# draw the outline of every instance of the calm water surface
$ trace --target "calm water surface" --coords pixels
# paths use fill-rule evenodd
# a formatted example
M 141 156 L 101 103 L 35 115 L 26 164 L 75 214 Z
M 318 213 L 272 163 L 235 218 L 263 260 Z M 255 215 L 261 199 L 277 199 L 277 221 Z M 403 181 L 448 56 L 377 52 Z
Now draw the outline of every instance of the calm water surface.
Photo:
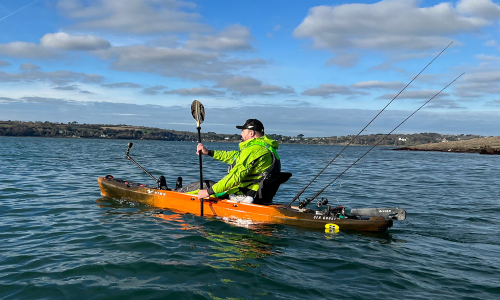
M 109 174 L 126 180 L 153 183 L 151 179 L 125 158 L 126 140 L 53 139 L 0 137 L 0 299 L 326 299 L 500 299 L 500 195 L 498 181 L 500 157 L 469 154 L 389 151 L 376 148 L 324 193 L 331 203 L 351 208 L 395 206 L 407 209 L 408 217 L 383 234 L 351 233 L 327 233 L 320 231 L 279 225 L 250 229 L 192 215 L 181 215 L 132 203 L 101 198 L 96 177 Z M 186 142 L 134 141 L 132 156 L 155 176 L 165 175 L 168 184 L 174 186 L 177 176 L 183 176 L 185 183 L 196 181 L 199 175 L 195 144 Z M 274 200 L 285 204 L 343 148 L 335 146 L 301 145 L 280 145 L 283 171 L 290 171 L 295 175 L 282 188 Z M 370 148 L 366 147 L 349 147 L 338 161 L 306 193 L 309 198 Z M 204 178 L 218 180 L 224 175 L 227 166 L 204 156 Z M 237 144 L 207 143 L 209 149 L 237 149 Z

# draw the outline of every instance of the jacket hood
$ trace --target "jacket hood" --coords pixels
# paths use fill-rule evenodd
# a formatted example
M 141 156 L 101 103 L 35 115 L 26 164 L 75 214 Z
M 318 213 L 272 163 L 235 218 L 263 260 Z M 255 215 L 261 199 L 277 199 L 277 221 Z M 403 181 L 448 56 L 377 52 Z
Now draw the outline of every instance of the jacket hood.
M 242 142 L 239 145 L 240 150 L 241 150 L 256 142 L 263 143 L 270 145 L 272 147 L 277 150 L 279 146 L 279 143 L 276 141 L 271 139 L 266 135 L 263 136 L 258 138 L 256 138 Z

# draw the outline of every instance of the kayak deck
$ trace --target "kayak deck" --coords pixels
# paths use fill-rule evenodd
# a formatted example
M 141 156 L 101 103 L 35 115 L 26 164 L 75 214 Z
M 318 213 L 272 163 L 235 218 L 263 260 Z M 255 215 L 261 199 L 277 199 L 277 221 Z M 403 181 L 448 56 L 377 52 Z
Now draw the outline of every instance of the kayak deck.
M 393 220 L 382 217 L 372 217 L 368 218 L 354 217 L 339 218 L 332 216 L 326 216 L 313 210 L 290 207 L 280 204 L 262 205 L 247 203 L 242 203 L 235 201 L 211 197 L 203 201 L 204 216 L 235 220 L 248 220 L 254 223 L 281 224 L 304 227 L 354 231 L 369 231 L 382 232 L 393 226 Z M 97 178 L 102 196 L 117 199 L 125 199 L 161 209 L 166 209 L 178 212 L 199 215 L 201 207 L 200 200 L 197 196 L 169 190 L 161 190 L 157 188 L 137 183 L 128 182 L 107 176 Z

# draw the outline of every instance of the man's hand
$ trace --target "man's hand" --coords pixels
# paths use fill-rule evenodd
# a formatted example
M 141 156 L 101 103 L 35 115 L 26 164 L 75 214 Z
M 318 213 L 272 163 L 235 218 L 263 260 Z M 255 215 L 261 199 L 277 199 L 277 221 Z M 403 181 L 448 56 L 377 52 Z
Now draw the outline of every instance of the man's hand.
M 204 147 L 202 143 L 199 143 L 197 146 L 197 153 L 199 156 L 200 150 L 203 155 L 208 155 L 208 149 Z
M 200 190 L 198 194 L 198 197 L 201 198 L 208 198 L 209 196 L 208 191 L 206 190 Z

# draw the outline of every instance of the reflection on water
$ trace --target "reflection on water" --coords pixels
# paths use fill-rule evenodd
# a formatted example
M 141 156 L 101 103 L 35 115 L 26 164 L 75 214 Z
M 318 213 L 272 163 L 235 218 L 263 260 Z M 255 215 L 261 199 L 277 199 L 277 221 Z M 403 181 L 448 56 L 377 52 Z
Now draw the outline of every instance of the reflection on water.
M 224 268 L 228 265 L 233 268 L 240 270 L 244 270 L 248 267 L 254 268 L 260 265 L 244 261 L 249 259 L 262 258 L 273 255 L 280 252 L 264 237 L 272 237 L 272 228 L 268 227 L 262 227 L 253 231 L 244 234 L 232 232 L 216 232 L 202 226 L 190 226 L 183 218 L 184 215 L 178 214 L 155 213 L 153 216 L 166 221 L 170 224 L 174 222 L 178 223 L 181 230 L 189 230 L 199 234 L 214 244 L 209 246 L 210 251 L 205 254 L 214 258 L 207 260 L 206 265 L 216 268 Z
M 137 216 L 145 216 L 152 217 L 163 222 L 161 222 L 169 231 L 171 238 L 182 239 L 188 240 L 193 237 L 200 236 L 207 240 L 209 246 L 195 246 L 195 243 L 190 243 L 190 247 L 194 250 L 201 250 L 205 256 L 203 263 L 208 266 L 215 268 L 226 268 L 228 267 L 243 271 L 249 268 L 255 268 L 260 266 L 248 260 L 263 258 L 281 253 L 277 247 L 273 246 L 269 240 L 273 238 L 275 227 L 262 224 L 252 224 L 235 222 L 234 220 L 223 220 L 219 218 L 206 218 L 209 222 L 217 220 L 221 220 L 230 225 L 244 228 L 244 233 L 224 231 L 215 231 L 209 228 L 209 226 L 194 225 L 193 220 L 188 220 L 194 216 L 175 213 L 170 211 L 163 212 L 145 205 L 125 200 L 116 200 L 109 198 L 102 198 L 96 200 L 97 205 L 103 209 L 104 216 L 112 216 L 123 215 L 124 217 Z M 185 265 L 186 261 L 179 261 L 173 260 L 165 263 L 176 265 L 178 264 Z

